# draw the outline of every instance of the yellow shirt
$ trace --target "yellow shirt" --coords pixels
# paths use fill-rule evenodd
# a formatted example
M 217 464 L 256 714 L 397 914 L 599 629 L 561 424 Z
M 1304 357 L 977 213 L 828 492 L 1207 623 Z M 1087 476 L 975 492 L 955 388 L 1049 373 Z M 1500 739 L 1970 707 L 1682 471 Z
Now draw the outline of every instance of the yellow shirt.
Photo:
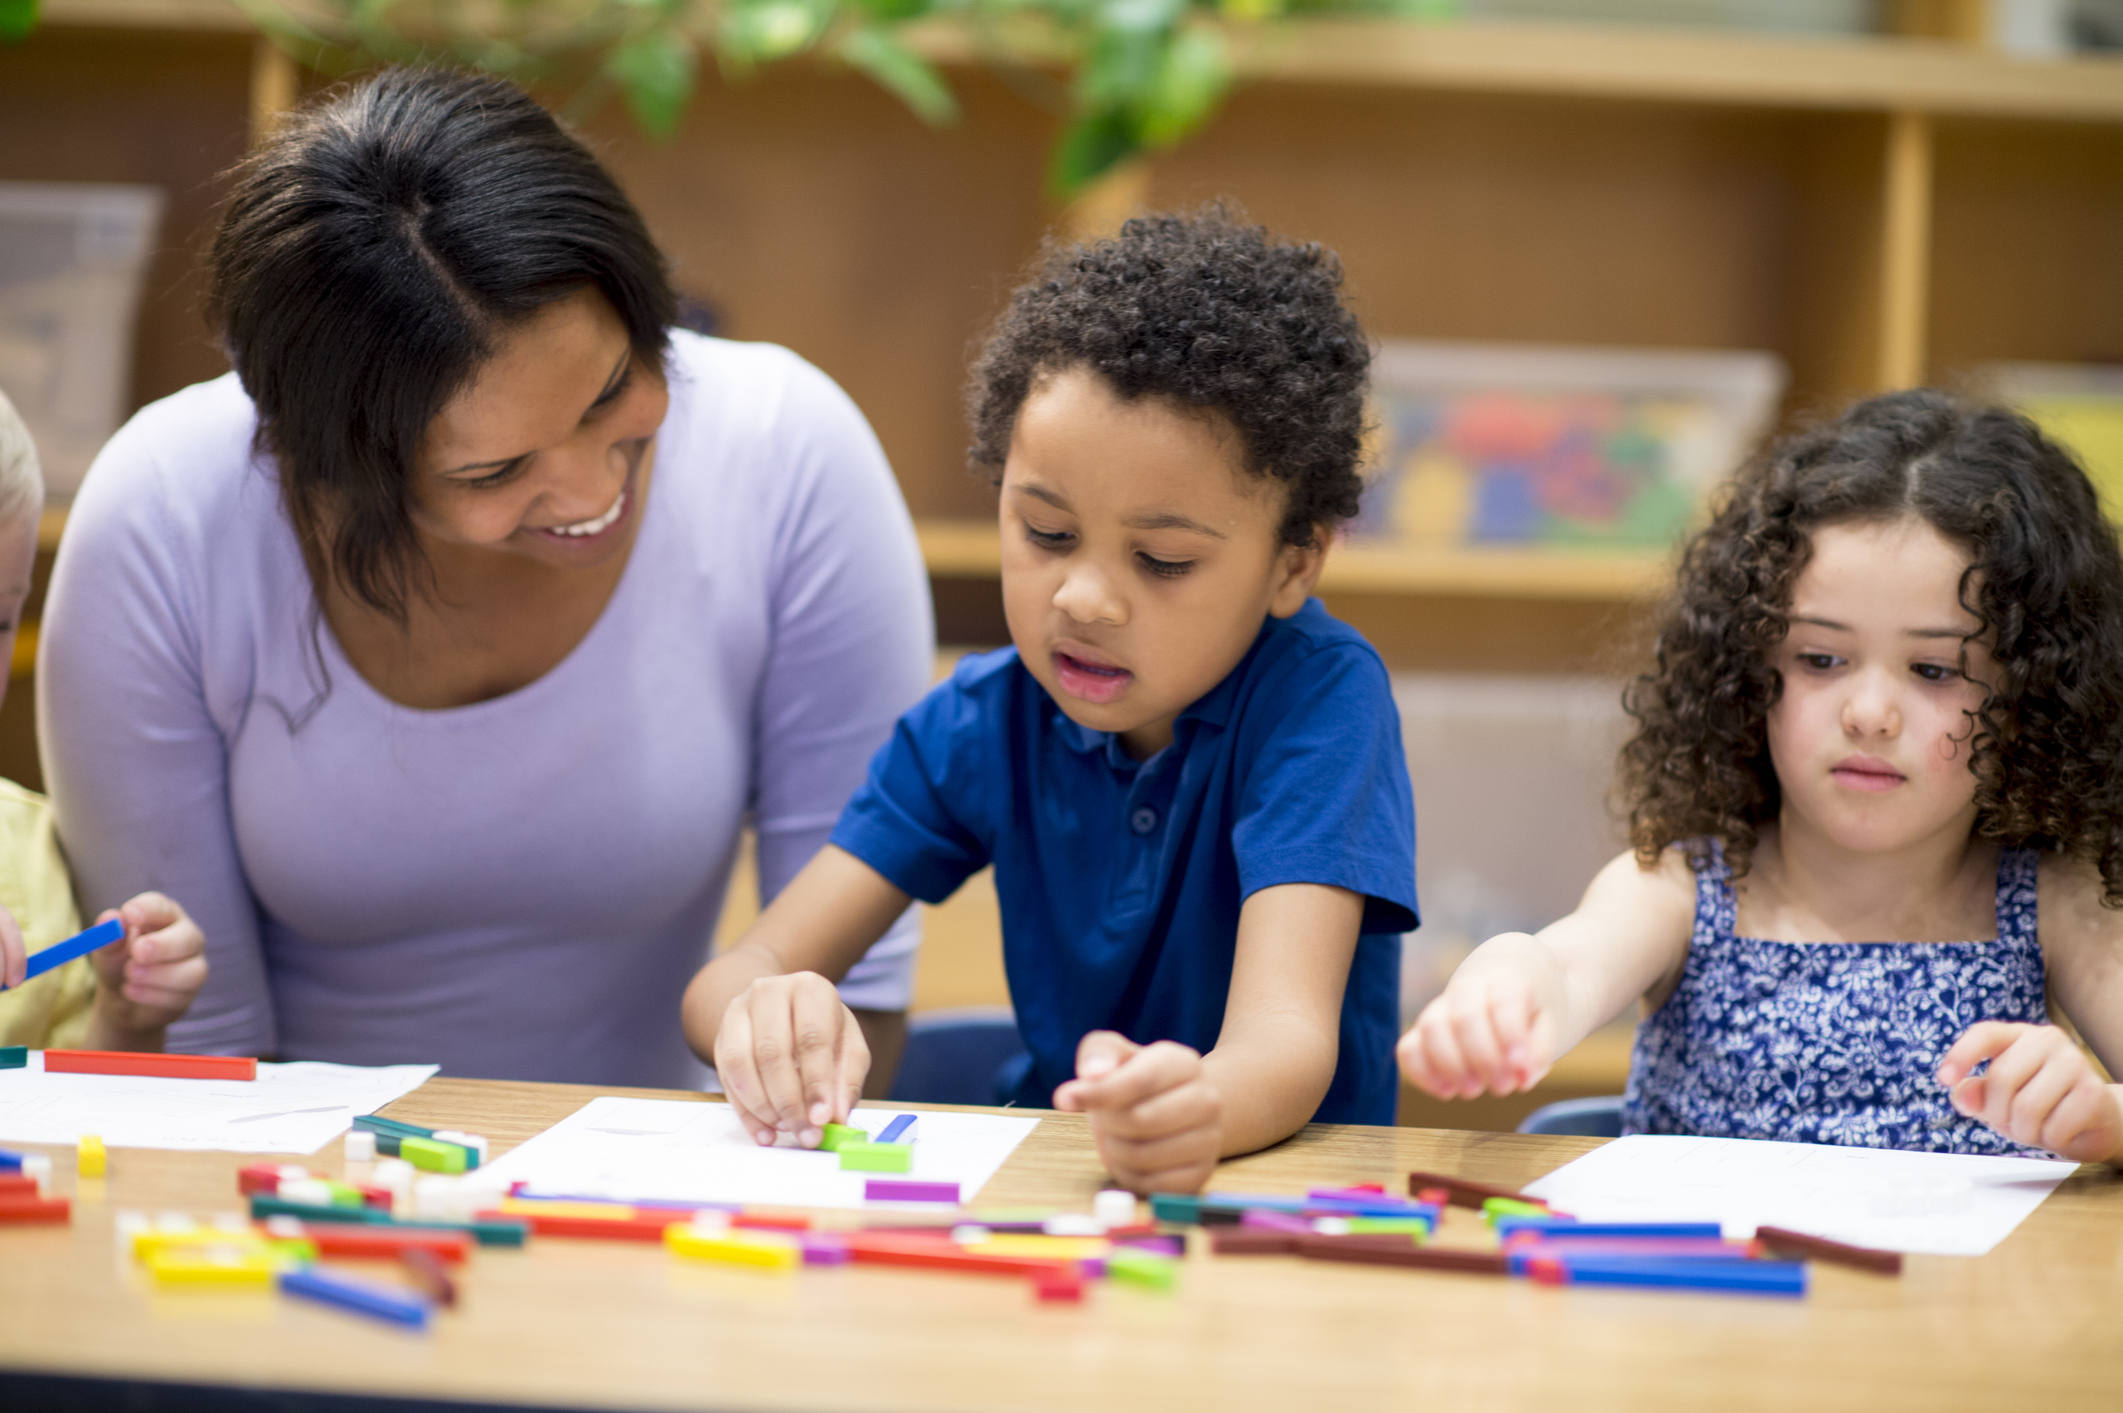
M 0 777 L 0 902 L 16 919 L 31 955 L 80 931 L 69 872 L 57 842 L 51 811 L 45 797 Z M 77 958 L 16 988 L 0 992 L 0 1044 L 66 1048 L 79 1046 L 87 1036 L 96 978 L 87 958 Z

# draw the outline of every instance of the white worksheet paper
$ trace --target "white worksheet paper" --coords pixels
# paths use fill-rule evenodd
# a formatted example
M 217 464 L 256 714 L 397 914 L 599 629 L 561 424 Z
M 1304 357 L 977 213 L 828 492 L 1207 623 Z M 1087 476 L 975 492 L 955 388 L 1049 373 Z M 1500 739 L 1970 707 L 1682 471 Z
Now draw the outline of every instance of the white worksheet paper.
M 191 1079 L 44 1072 L 42 1052 L 32 1052 L 26 1068 L 0 1070 L 0 1142 L 74 1145 L 83 1134 L 99 1135 L 107 1147 L 310 1154 L 343 1133 L 357 1115 L 368 1114 L 415 1089 L 438 1070 L 434 1065 L 359 1067 L 317 1062 L 259 1063 L 255 1080 Z
M 2078 1166 L 2069 1161 L 1682 1136 L 1636 1135 L 1617 1139 L 1528 1185 L 1526 1192 L 1586 1221 L 1719 1221 L 1735 1237 L 1767 1224 L 1871 1248 L 1921 1254 L 1977 1256 L 1990 1252 Z M 1957 1192 L 1959 1183 L 1968 1185 L 1962 1210 L 1924 1215 L 1888 1215 L 1913 1192 Z
M 632 1200 L 818 1207 L 862 1207 L 868 1179 L 958 1183 L 962 1200 L 969 1203 L 1038 1122 L 1037 1118 L 920 1111 L 910 1170 L 905 1174 L 841 1171 L 837 1154 L 788 1146 L 760 1147 L 746 1133 L 727 1104 L 601 1097 L 480 1170 L 488 1182 L 525 1182 L 534 1193 Z M 874 1136 L 902 1111 L 888 1105 L 855 1109 L 849 1122 Z

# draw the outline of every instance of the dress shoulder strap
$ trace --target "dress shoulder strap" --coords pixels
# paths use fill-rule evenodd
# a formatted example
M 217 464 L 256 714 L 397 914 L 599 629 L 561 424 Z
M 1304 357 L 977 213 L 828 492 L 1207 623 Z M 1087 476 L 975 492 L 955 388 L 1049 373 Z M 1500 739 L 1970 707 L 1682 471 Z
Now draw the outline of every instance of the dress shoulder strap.
M 1733 939 L 1736 931 L 1737 899 L 1731 883 L 1731 870 L 1724 857 L 1722 841 L 1713 838 L 1705 841 L 1708 853 L 1695 866 L 1697 897 L 1692 941 L 1697 948 L 1714 941 Z
M 1998 938 L 2002 941 L 2030 944 L 2036 943 L 2038 922 L 2037 889 L 2040 855 L 2038 850 L 2007 848 L 2000 851 L 1996 887 L 1996 917 Z

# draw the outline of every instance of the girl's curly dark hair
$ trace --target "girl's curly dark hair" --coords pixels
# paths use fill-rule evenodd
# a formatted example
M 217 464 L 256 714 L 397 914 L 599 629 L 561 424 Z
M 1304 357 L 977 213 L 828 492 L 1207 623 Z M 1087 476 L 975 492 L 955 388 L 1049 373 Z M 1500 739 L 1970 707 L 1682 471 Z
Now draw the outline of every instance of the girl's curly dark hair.
M 1735 477 L 1712 521 L 1689 544 L 1655 644 L 1655 670 L 1632 683 L 1624 702 L 1638 728 L 1621 755 L 1621 786 L 1636 856 L 1648 867 L 1666 847 L 1682 843 L 1698 866 L 1715 838 L 1736 871 L 1745 871 L 1762 825 L 1778 816 L 1780 792 L 1767 747 L 1766 719 L 1783 686 L 1769 659 L 1786 635 L 1794 582 L 1811 556 L 1813 531 L 1829 524 L 1919 517 L 1972 554 L 1960 596 L 1989 641 L 1996 679 L 1970 723 L 1978 836 L 2004 844 L 2065 851 L 2099 867 L 2107 906 L 2123 906 L 2123 552 L 2080 465 L 2024 417 L 1927 389 L 1877 397 L 1769 449 Z
M 1246 470 L 1288 486 L 1280 539 L 1302 547 L 1316 543 L 1320 529 L 1357 513 L 1370 348 L 1354 316 L 1340 303 L 1340 261 L 1323 246 L 1275 241 L 1265 229 L 1241 223 L 1229 208 L 1215 204 L 1194 215 L 1151 215 L 1128 221 L 1117 238 L 1079 246 L 1047 245 L 1035 273 L 1017 289 L 972 367 L 967 396 L 973 466 L 999 481 L 1019 410 L 1042 378 L 1079 366 L 1097 373 L 1123 401 L 1155 396 L 1223 419 L 1238 434 Z

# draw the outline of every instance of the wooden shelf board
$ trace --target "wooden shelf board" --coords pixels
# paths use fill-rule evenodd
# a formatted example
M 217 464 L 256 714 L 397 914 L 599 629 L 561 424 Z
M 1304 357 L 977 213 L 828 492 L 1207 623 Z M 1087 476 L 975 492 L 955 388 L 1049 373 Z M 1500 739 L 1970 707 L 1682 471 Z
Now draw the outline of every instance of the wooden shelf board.
M 1884 36 L 1798 37 L 1640 26 L 1510 22 L 1434 22 L 1325 18 L 1233 32 L 1239 70 L 1245 78 L 1284 82 L 1782 108 L 2123 122 L 2123 61 L 2107 58 L 2023 59 L 1952 41 Z M 982 50 L 962 29 L 942 23 L 922 27 L 912 40 L 927 57 L 949 64 L 978 63 Z
M 2105 58 L 2023 59 L 1952 41 L 1884 36 L 1798 37 L 1640 26 L 1507 22 L 1426 22 L 1374 19 L 1317 19 L 1233 32 L 1239 67 L 1247 78 L 1289 82 L 1805 109 L 1920 112 L 1943 115 L 2123 122 L 2123 60 Z M 43 0 L 44 25 L 247 32 L 254 27 L 232 0 Z M 960 65 L 980 62 L 981 47 L 961 26 L 941 20 L 909 30 L 914 47 L 937 62 Z
M 1671 561 L 1665 553 L 1497 549 L 1419 550 L 1369 545 L 1339 545 L 1330 554 L 1320 587 L 1326 593 L 1404 594 L 1561 600 L 1632 601 L 1658 594 L 1670 577 Z M 929 574 L 938 578 L 994 578 L 999 572 L 1000 544 L 998 528 L 986 521 L 929 519 L 915 522 Z

